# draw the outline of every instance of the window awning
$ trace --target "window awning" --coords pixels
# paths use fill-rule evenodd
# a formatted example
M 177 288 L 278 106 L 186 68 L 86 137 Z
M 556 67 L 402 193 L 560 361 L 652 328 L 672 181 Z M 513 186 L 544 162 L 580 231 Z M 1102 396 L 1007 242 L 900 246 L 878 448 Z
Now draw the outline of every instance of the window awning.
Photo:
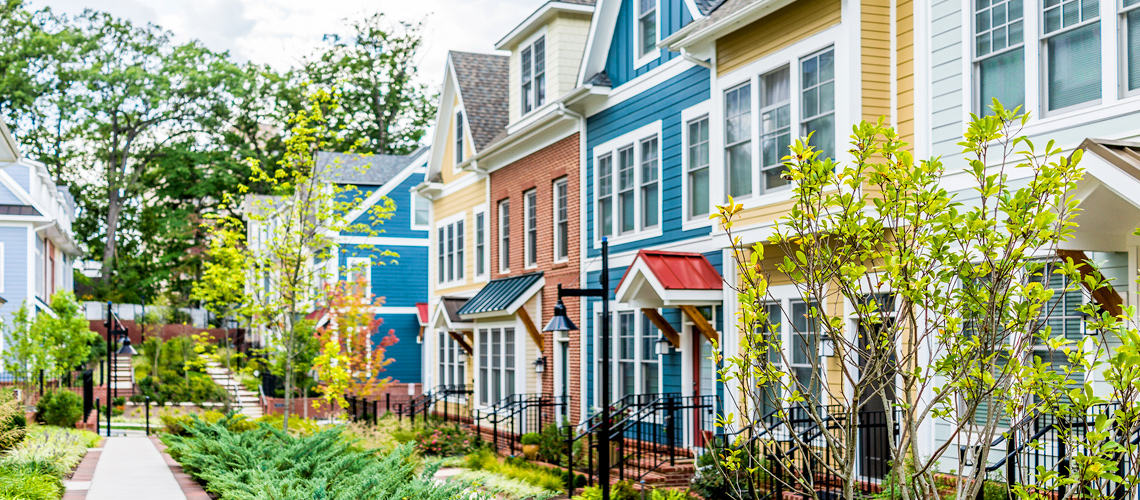
M 723 301 L 723 278 L 703 255 L 695 253 L 641 250 L 619 283 L 615 296 L 618 302 L 640 308 L 652 308 L 709 305 L 717 305 Z
M 486 285 L 458 311 L 458 315 L 466 321 L 477 319 L 512 315 L 544 286 L 543 272 L 537 272 L 528 274 L 492 280 Z
M 434 328 L 449 331 L 455 331 L 472 330 L 475 325 L 459 317 L 458 312 L 469 300 L 468 298 L 443 296 L 440 303 L 436 308 L 434 318 L 431 322 Z
M 421 327 L 426 326 L 429 321 L 429 309 L 427 303 L 416 303 L 418 321 Z

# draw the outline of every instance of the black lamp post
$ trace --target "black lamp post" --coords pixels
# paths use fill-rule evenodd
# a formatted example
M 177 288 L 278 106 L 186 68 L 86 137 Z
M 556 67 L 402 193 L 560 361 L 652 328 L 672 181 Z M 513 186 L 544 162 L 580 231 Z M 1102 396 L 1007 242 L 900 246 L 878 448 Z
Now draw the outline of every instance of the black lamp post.
M 112 411 L 115 392 L 113 385 L 114 359 L 116 354 L 126 354 L 133 355 L 137 353 L 130 343 L 128 331 L 113 315 L 112 302 L 108 301 L 107 306 L 107 319 L 104 323 L 107 331 L 107 369 L 103 371 L 106 380 L 107 396 L 107 436 L 110 437 Z M 114 346 L 117 342 L 116 335 L 123 336 L 124 342 L 123 347 L 116 352 Z
M 601 288 L 565 289 L 558 285 L 558 301 L 554 309 L 554 316 L 543 331 L 564 332 L 579 330 L 566 314 L 566 309 L 562 301 L 562 297 L 593 297 L 602 299 L 601 354 L 601 418 L 601 426 L 599 440 L 599 479 L 603 500 L 610 500 L 610 459 L 609 452 L 610 430 L 609 408 L 610 404 L 610 329 L 608 300 L 609 292 L 608 241 L 604 236 L 601 242 L 601 252 L 602 266 L 600 280 Z M 573 475 L 571 470 L 571 480 Z

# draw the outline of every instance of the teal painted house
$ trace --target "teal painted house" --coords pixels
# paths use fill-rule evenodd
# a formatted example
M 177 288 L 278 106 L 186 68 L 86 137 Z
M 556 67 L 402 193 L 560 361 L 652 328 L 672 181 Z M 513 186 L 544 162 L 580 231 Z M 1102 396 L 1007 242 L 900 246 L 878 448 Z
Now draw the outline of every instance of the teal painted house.
M 421 328 L 426 318 L 426 305 L 428 293 L 428 231 L 430 224 L 430 202 L 411 191 L 412 187 L 424 181 L 428 151 L 425 147 L 409 155 L 360 155 L 322 152 L 318 154 L 318 166 L 335 184 L 355 186 L 355 191 L 347 191 L 345 195 L 361 199 L 360 205 L 350 215 L 357 224 L 369 224 L 374 234 L 341 234 L 338 238 L 338 268 L 341 279 L 353 281 L 362 277 L 367 283 L 372 297 L 383 297 L 383 303 L 377 312 L 384 322 L 372 338 L 377 343 L 391 329 L 399 341 L 386 349 L 386 356 L 393 360 L 384 373 L 396 382 L 411 384 L 423 383 L 422 367 Z M 386 221 L 375 221 L 370 208 L 385 203 L 385 199 L 391 199 L 396 209 Z M 382 255 L 386 250 L 396 255 Z
M 682 0 L 598 0 L 579 83 L 603 95 L 587 105 L 584 170 L 583 285 L 598 287 L 602 238 L 610 244 L 610 318 L 601 318 L 600 301 L 592 300 L 582 306 L 583 381 L 581 404 L 588 415 L 598 410 L 601 391 L 608 388 L 616 405 L 661 394 L 677 395 L 695 407 L 685 413 L 684 445 L 693 446 L 703 443 L 701 420 L 710 421 L 721 389 L 708 356 L 723 327 L 721 308 L 725 295 L 721 273 L 723 244 L 714 241 L 708 215 L 714 201 L 709 199 L 710 127 L 710 72 L 707 60 L 662 49 L 670 36 L 714 9 L 720 2 L 697 2 Z M 603 361 L 600 347 L 602 321 L 611 322 L 611 359 Z M 604 362 L 611 365 L 611 384 L 603 389 L 599 373 Z

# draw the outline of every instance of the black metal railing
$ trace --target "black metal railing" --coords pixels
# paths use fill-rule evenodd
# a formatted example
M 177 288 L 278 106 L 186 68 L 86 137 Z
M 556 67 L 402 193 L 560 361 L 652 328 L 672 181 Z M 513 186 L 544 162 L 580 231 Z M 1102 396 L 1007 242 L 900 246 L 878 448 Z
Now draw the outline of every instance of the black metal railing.
M 555 396 L 548 394 L 532 393 L 530 394 L 514 394 L 500 400 L 487 409 L 476 411 L 475 424 L 484 430 L 491 432 L 491 442 L 496 450 L 509 450 L 509 454 L 516 455 L 521 449 L 521 438 L 526 433 L 542 433 L 546 427 L 559 425 L 558 418 L 566 413 L 570 400 L 568 396 Z
M 1039 487 L 1044 490 L 1055 490 L 1058 499 L 1065 495 L 1065 489 L 1073 486 L 1056 485 L 1051 478 L 1042 483 L 1039 471 L 1056 472 L 1059 477 L 1079 479 L 1075 486 L 1082 494 L 1096 491 L 1104 497 L 1121 500 L 1140 498 L 1138 492 L 1129 490 L 1127 485 L 1101 479 L 1081 479 L 1082 474 L 1074 469 L 1074 456 L 1089 454 L 1085 448 L 1091 444 L 1103 447 L 1103 443 L 1089 443 L 1086 436 L 1100 416 L 1119 418 L 1107 439 L 1131 449 L 1140 445 L 1140 432 L 1132 418 L 1122 418 L 1127 412 L 1122 412 L 1119 404 L 1110 403 L 1092 406 L 1084 416 L 1059 416 L 1053 412 L 1041 412 L 1022 418 L 990 444 L 991 452 L 994 448 L 1003 447 L 997 459 L 980 468 L 976 468 L 975 477 L 983 479 L 1002 475 L 1000 480 L 1008 485 L 1016 484 Z M 1117 453 L 1110 456 L 1117 468 L 1116 475 L 1126 478 L 1137 473 L 1130 453 Z M 967 464 L 979 455 L 979 450 L 961 447 L 962 461 Z M 981 499 L 984 488 L 980 488 L 977 498 Z M 1133 424 L 1128 427 L 1123 422 Z
M 409 417 L 414 425 L 417 416 L 425 420 L 430 415 L 441 417 L 446 421 L 470 422 L 471 417 L 470 406 L 472 389 L 470 385 L 457 384 L 453 385 L 440 385 L 423 394 L 415 396 L 385 394 L 372 399 L 358 398 L 349 398 L 348 413 L 354 421 L 366 415 L 375 423 L 376 416 L 391 413 L 397 415 L 401 422 L 404 417 Z

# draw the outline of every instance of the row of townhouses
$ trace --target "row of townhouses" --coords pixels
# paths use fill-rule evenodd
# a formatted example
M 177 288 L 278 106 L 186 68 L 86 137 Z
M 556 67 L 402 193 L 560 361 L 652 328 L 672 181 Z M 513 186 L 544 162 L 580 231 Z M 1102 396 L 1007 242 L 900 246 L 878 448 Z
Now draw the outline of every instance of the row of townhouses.
M 972 114 L 986 114 L 993 97 L 1033 115 L 1022 132 L 1038 143 L 1052 138 L 1067 152 L 1082 147 L 1087 174 L 1079 186 L 1079 227 L 1065 248 L 1104 264 L 1125 305 L 1137 305 L 1140 239 L 1130 234 L 1140 218 L 1140 33 L 1140 0 L 551 0 L 543 3 L 484 53 L 449 52 L 433 134 L 426 149 L 410 157 L 374 157 L 369 179 L 344 178 L 370 192 L 365 205 L 389 196 L 400 208 L 379 237 L 341 236 L 340 265 L 351 267 L 375 258 L 353 250 L 355 244 L 379 244 L 400 254 L 397 264 L 372 261 L 367 274 L 373 294 L 387 298 L 381 314 L 399 337 L 390 374 L 404 383 L 468 388 L 455 400 L 485 413 L 512 395 L 537 394 L 561 399 L 556 411 L 575 424 L 597 410 L 604 390 L 612 400 L 666 392 L 707 401 L 720 414 L 725 390 L 709 357 L 715 345 L 731 357 L 738 342 L 736 295 L 724 284 L 736 280 L 728 239 L 708 216 L 730 196 L 746 208 L 733 229 L 746 245 L 765 240 L 791 205 L 791 187 L 780 174 L 789 143 L 812 132 L 812 145 L 843 162 L 851 124 L 886 117 L 917 158 L 940 156 L 950 167 L 943 184 L 967 201 L 972 195 L 958 144 Z M 552 319 L 558 287 L 599 287 L 602 239 L 610 245 L 609 318 L 602 317 L 600 299 L 566 299 L 566 310 L 580 330 L 557 336 L 542 329 Z M 836 360 L 810 350 L 788 354 L 788 372 L 809 387 L 843 389 Z M 781 324 L 784 347 L 808 342 L 803 303 L 787 278 L 775 274 L 770 292 L 790 314 Z M 1060 318 L 1074 339 L 1083 334 L 1076 307 L 1092 298 L 1070 291 Z M 950 438 L 950 429 L 936 425 L 920 437 L 930 450 Z M 601 356 L 601 322 L 611 321 L 611 357 Z M 700 446 L 699 426 L 686 424 L 687 444 Z M 603 362 L 611 367 L 611 387 L 600 384 Z M 827 314 L 844 315 L 843 304 L 832 304 Z M 886 453 L 885 447 L 871 447 L 865 453 Z

